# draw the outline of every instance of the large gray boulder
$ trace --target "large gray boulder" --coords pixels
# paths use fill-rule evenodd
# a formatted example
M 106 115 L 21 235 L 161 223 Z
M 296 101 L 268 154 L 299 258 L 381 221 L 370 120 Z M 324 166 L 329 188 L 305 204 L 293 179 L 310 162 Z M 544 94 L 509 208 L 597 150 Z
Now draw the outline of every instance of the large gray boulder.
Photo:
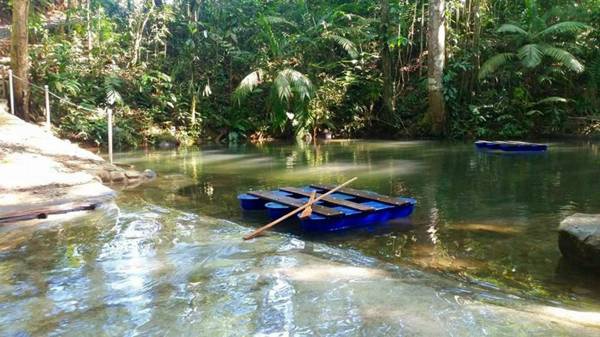
M 600 268 L 600 214 L 587 214 L 577 213 L 564 219 L 559 226 L 559 247 L 561 252 L 566 258 L 583 266 L 594 268 Z

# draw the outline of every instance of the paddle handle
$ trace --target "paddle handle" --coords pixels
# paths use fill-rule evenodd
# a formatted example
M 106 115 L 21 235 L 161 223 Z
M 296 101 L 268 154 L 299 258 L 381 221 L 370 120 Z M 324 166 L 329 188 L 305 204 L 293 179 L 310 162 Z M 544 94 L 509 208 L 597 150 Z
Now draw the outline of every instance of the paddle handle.
M 286 219 L 301 211 L 322 199 L 323 198 L 333 193 L 354 181 L 359 178 L 355 177 L 334 188 L 323 194 L 311 201 L 309 200 L 305 205 L 301 206 L 281 217 L 264 226 L 261 227 L 243 237 L 244 240 L 248 240 L 253 238 L 257 236 L 266 230 L 276 225 Z

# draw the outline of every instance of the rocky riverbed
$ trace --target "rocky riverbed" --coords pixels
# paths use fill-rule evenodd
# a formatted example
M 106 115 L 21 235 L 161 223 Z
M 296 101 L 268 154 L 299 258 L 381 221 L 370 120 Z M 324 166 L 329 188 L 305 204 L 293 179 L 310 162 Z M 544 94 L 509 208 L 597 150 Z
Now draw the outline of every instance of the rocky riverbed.
M 0 177 L 0 223 L 33 218 L 44 218 L 51 214 L 65 213 L 70 211 L 94 209 L 98 205 L 113 199 L 116 194 L 113 188 L 135 185 L 154 177 L 151 171 L 141 172 L 112 165 L 100 157 L 69 142 L 53 136 L 51 132 L 42 127 L 27 123 L 8 113 L 5 104 L 0 103 Z

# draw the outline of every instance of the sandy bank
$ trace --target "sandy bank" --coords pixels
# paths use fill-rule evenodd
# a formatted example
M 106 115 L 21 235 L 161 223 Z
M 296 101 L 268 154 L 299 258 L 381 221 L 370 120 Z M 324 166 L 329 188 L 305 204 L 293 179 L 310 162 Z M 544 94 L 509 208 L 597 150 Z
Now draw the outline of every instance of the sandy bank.
M 112 200 L 116 194 L 113 189 L 105 185 L 118 186 L 138 184 L 150 178 L 151 174 L 146 174 L 131 170 L 125 170 L 110 164 L 98 156 L 67 141 L 57 138 L 43 128 L 27 123 L 8 113 L 5 104 L 0 101 L 0 223 L 35 217 L 42 218 L 50 214 L 64 213 L 72 210 L 93 209 L 99 204 Z

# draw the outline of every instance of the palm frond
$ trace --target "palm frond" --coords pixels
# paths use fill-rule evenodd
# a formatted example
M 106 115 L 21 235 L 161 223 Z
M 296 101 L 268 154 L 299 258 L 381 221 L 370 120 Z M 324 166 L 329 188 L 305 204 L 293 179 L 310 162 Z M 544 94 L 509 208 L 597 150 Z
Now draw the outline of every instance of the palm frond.
M 277 24 L 283 24 L 291 26 L 297 28 L 297 24 L 286 19 L 282 17 L 278 16 L 264 16 L 264 19 L 272 25 Z
M 579 73 L 583 72 L 585 69 L 584 65 L 574 56 L 566 50 L 548 45 L 540 45 L 542 52 L 546 55 L 559 62 L 563 64 L 568 68 L 573 71 Z
M 539 45 L 535 44 L 526 44 L 517 51 L 519 57 L 523 65 L 528 68 L 533 68 L 537 66 L 541 63 L 542 59 L 543 53 Z
M 502 24 L 497 30 L 498 33 L 513 33 L 520 34 L 526 36 L 530 34 L 527 31 L 520 27 L 514 24 Z
M 540 100 L 531 104 L 530 106 L 533 106 L 542 104 L 561 103 L 567 103 L 570 101 L 567 99 L 562 97 L 556 96 L 552 96 Z
M 264 73 L 262 69 L 259 69 L 253 72 L 252 72 L 242 79 L 239 85 L 235 90 L 233 94 L 233 99 L 237 101 L 240 105 L 242 99 L 249 95 L 256 87 L 262 83 Z
M 548 37 L 557 34 L 567 32 L 577 32 L 589 29 L 591 29 L 591 27 L 583 23 L 574 21 L 563 21 L 565 22 L 560 22 L 550 26 L 536 34 L 536 37 Z
M 276 92 L 279 99 L 281 101 L 289 102 L 292 97 L 292 87 L 285 70 L 278 73 L 273 83 L 273 88 Z
M 308 77 L 300 72 L 297 71 L 290 68 L 288 68 L 279 72 L 274 82 L 274 87 L 280 100 L 289 102 L 294 96 L 302 101 L 310 98 L 314 90 L 312 83 Z
M 292 88 L 294 92 L 300 100 L 305 100 L 310 99 L 313 93 L 314 89 L 312 83 L 308 77 L 302 73 L 292 69 L 286 69 L 282 71 L 287 75 L 288 81 L 292 84 Z
M 515 53 L 501 53 L 492 57 L 486 61 L 484 63 L 480 68 L 478 76 L 479 80 L 481 80 L 488 76 L 497 70 L 498 68 L 507 63 L 515 57 Z
M 266 39 L 268 43 L 273 56 L 277 56 L 281 54 L 281 50 L 279 41 L 273 31 L 271 23 L 267 16 L 262 15 L 258 17 L 258 22 L 262 30 L 262 34 Z
M 339 45 L 341 47 L 348 53 L 350 57 L 354 58 L 358 57 L 358 51 L 356 48 L 354 43 L 348 39 L 342 36 L 335 34 L 331 33 L 327 33 L 322 36 L 333 41 Z

